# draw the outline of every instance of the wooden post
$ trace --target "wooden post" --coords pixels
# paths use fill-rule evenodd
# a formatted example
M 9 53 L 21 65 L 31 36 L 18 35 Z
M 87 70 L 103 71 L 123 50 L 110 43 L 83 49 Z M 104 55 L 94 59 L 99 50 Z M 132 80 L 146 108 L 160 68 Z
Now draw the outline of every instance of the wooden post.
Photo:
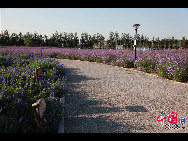
M 2 99 L 3 95 L 1 93 L 0 96 L 0 102 Z
M 40 99 L 36 102 L 37 103 L 32 104 L 34 115 L 37 127 L 37 133 L 45 133 L 45 126 L 47 122 L 46 118 L 45 120 L 46 108 L 46 104 L 44 99 L 42 98 Z
M 42 73 L 42 68 L 38 68 L 38 75 L 39 77 Z
M 35 73 L 36 79 L 36 83 L 38 83 L 38 70 L 39 69 L 35 68 Z
M 35 71 L 36 81 L 38 84 L 38 78 L 42 73 L 42 68 L 38 68 L 38 70 L 35 66 Z

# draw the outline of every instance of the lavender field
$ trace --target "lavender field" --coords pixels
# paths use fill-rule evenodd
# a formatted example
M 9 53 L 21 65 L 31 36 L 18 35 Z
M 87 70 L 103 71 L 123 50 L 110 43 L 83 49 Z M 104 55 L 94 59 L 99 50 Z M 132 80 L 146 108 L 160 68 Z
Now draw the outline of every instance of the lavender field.
M 187 82 L 188 80 L 188 49 L 183 49 L 175 50 L 177 49 L 165 50 L 156 50 L 144 51 L 138 50 L 137 53 L 137 58 L 135 61 L 134 56 L 134 50 L 121 50 L 99 49 L 78 49 L 60 48 L 38 47 L 8 47 L 6 48 L 0 48 L 0 52 L 4 54 L 30 53 L 41 55 L 44 57 L 48 57 L 62 59 L 80 60 L 83 61 L 95 62 L 107 64 L 126 68 L 135 68 L 142 71 L 150 73 L 155 73 L 159 76 L 169 79 L 181 82 Z
M 132 68 L 149 73 L 153 73 L 165 78 L 181 82 L 188 82 L 188 49 L 155 50 L 145 51 L 137 50 L 137 60 L 134 59 L 134 50 L 121 50 L 99 49 L 78 49 L 60 48 L 38 47 L 4 47 L 0 49 L 0 81 L 3 83 L 0 83 L 0 101 L 1 99 L 0 108 L 0 132 L 35 132 L 35 125 L 32 116 L 32 110 L 30 105 L 43 96 L 46 100 L 48 108 L 47 120 L 49 121 L 46 128 L 48 132 L 57 132 L 57 127 L 61 117 L 61 103 L 60 98 L 63 96 L 66 89 L 66 79 L 64 66 L 59 64 L 58 61 L 52 58 L 76 60 L 94 62 L 127 68 Z M 44 72 L 39 79 L 40 83 L 39 84 L 35 82 L 34 69 L 36 67 L 41 67 Z M 15 106 L 14 110 L 10 110 L 8 109 Z M 23 111 L 28 111 L 23 115 L 22 116 Z M 54 96 L 56 100 L 54 102 Z
M 66 78 L 65 73 L 64 66 L 60 64 L 55 60 L 51 58 L 44 58 L 41 56 L 33 54 L 6 54 L 1 51 L 0 58 L 0 119 L 0 133 L 15 133 L 32 132 L 36 132 L 36 124 L 33 117 L 33 110 L 31 105 L 41 98 L 44 98 L 47 106 L 46 111 L 47 111 L 46 116 L 47 121 L 46 128 L 46 132 L 57 132 L 58 124 L 62 117 L 61 113 L 62 111 L 62 104 L 61 99 L 66 89 Z M 35 72 L 35 68 L 42 68 L 42 73 L 37 77 Z

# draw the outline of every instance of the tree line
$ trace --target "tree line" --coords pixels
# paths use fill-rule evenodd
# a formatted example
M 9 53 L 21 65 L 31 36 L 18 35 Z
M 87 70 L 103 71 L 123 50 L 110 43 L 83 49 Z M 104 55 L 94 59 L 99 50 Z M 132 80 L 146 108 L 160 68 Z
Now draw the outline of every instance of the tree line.
M 120 34 L 116 32 L 110 32 L 108 39 L 106 39 L 103 35 L 99 33 L 91 35 L 90 34 L 85 32 L 81 34 L 81 35 L 80 39 L 75 31 L 75 33 L 57 32 L 53 33 L 49 38 L 47 35 L 43 35 L 36 33 L 37 32 L 33 33 L 28 32 L 24 34 L 20 33 L 16 34 L 17 33 L 10 33 L 6 30 L 1 32 L 0 37 L 0 46 L 46 46 L 51 47 L 70 48 L 74 48 L 91 49 L 95 48 L 110 49 L 115 49 L 117 45 L 121 45 L 124 49 L 133 49 L 134 40 L 136 37 L 137 43 L 137 47 L 141 48 L 162 49 L 171 49 L 184 48 L 182 49 L 188 48 L 188 40 L 184 37 L 181 38 L 183 39 L 168 38 L 159 39 L 159 37 L 150 39 L 146 36 L 138 34 L 135 38 L 128 33 L 124 33 Z

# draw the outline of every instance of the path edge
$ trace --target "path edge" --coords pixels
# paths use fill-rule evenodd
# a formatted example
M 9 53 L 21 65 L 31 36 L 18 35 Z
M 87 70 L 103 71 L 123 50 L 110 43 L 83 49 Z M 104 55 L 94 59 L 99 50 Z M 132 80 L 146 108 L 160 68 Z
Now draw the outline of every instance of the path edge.
M 62 106 L 62 118 L 59 124 L 58 131 L 58 133 L 64 133 L 64 107 L 65 103 L 63 102 L 65 102 L 65 98 L 63 97 L 61 98 Z

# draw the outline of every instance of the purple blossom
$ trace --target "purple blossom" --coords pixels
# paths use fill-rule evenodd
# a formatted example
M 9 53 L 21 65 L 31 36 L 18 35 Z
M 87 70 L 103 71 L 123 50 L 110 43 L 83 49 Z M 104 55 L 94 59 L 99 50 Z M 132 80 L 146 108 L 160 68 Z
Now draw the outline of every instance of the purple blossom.
M 20 120 L 19 118 L 19 123 L 23 120 L 23 116 L 21 116 Z
M 22 103 L 22 99 L 19 98 L 17 102 L 17 104 L 21 104 Z

